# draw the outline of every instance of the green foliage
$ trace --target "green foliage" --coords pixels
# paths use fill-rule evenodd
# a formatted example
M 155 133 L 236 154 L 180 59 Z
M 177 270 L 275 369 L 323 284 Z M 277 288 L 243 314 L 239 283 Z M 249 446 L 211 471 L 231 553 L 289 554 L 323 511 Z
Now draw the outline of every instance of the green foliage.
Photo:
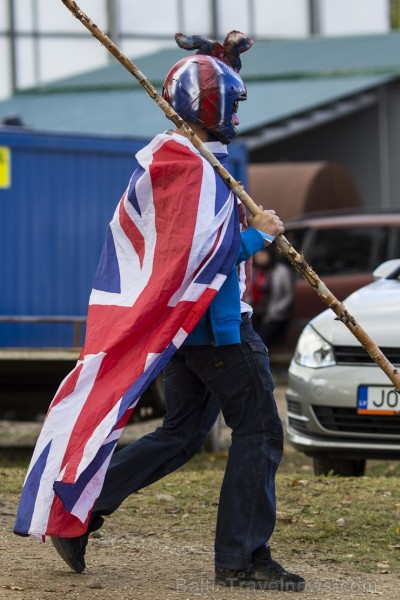
M 398 0 L 391 0 L 390 5 L 390 12 L 391 28 L 394 29 L 399 29 L 400 27 L 400 1 Z

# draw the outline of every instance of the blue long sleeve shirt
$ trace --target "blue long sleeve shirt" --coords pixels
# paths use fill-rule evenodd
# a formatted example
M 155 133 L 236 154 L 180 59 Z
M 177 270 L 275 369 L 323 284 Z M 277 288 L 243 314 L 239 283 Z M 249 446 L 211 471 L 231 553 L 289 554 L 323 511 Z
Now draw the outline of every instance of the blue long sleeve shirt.
M 258 251 L 265 247 L 265 241 L 261 233 L 255 229 L 251 227 L 241 233 L 240 247 L 234 267 L 197 325 L 185 340 L 184 345 L 227 345 L 240 343 L 240 335 L 241 313 L 239 280 L 237 266 Z

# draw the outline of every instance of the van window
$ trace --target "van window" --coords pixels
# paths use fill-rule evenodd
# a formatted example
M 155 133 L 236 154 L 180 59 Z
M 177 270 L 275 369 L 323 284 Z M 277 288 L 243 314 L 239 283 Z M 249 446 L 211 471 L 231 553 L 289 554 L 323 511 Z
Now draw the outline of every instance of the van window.
M 304 253 L 306 259 L 318 274 L 323 275 L 348 274 L 370 272 L 387 258 L 388 243 L 388 229 L 383 227 L 350 227 L 348 228 L 339 228 L 314 230 L 310 243 Z

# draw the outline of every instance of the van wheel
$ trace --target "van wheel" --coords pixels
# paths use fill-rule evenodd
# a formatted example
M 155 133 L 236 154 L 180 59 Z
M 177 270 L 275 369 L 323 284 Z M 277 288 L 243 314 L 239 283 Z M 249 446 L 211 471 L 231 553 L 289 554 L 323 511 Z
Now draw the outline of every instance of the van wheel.
M 363 476 L 365 473 L 366 460 L 362 459 L 333 459 L 326 455 L 321 455 L 317 456 L 314 456 L 313 460 L 314 464 L 314 475 L 329 475 L 331 474 L 348 477 L 354 477 Z

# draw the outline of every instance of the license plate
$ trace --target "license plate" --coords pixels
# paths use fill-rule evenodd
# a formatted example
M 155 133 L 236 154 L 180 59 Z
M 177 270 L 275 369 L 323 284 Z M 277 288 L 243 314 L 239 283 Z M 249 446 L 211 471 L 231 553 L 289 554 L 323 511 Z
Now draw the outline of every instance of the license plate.
M 358 414 L 368 414 L 391 415 L 400 413 L 400 395 L 393 387 L 387 386 L 359 386 L 358 391 L 358 401 L 357 410 Z

